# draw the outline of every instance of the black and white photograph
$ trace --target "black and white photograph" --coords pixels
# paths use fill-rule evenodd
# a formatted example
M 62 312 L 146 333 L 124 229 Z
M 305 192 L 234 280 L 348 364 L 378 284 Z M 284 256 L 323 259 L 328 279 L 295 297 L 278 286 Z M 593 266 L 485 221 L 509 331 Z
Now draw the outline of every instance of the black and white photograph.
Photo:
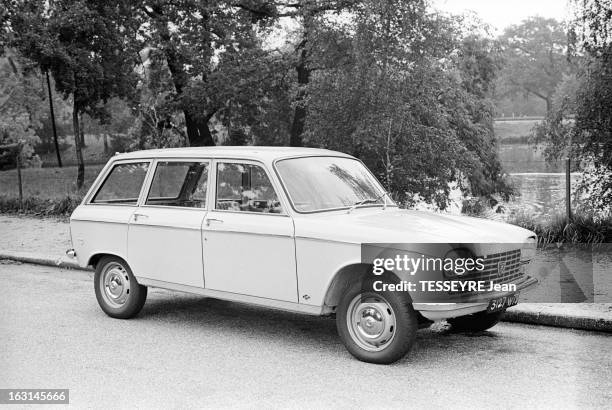
M 612 0 L 0 0 L 0 407 L 100 409 L 353 409 L 472 409 L 509 408 L 608 409 L 612 407 Z

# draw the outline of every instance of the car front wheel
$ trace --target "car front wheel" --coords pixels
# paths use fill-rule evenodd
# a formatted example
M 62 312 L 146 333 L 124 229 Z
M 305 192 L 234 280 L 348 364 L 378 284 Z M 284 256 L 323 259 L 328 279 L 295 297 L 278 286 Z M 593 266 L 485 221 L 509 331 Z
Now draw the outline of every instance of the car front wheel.
M 410 299 L 407 295 L 398 292 L 380 291 L 372 291 L 362 292 L 361 286 L 355 286 L 344 295 L 339 304 L 336 313 L 336 321 L 338 332 L 343 343 L 349 352 L 360 361 L 381 364 L 390 364 L 402 358 L 411 348 L 415 342 L 418 325 L 418 320 Z
M 454 331 L 477 332 L 489 329 L 496 325 L 501 319 L 506 311 L 504 310 L 497 312 L 488 312 L 484 311 L 469 315 L 448 319 L 447 322 L 451 325 L 451 329 Z
M 114 318 L 126 319 L 136 316 L 140 311 L 144 305 L 147 295 L 147 287 L 138 284 L 129 267 L 122 259 L 116 257 L 108 256 L 102 258 L 97 265 L 94 277 L 94 285 L 96 297 L 101 308 L 108 315 Z

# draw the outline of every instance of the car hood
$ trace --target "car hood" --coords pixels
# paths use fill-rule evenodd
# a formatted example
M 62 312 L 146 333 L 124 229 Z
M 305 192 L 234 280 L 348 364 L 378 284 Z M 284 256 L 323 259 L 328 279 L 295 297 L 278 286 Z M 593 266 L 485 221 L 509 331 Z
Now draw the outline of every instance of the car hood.
M 343 211 L 326 212 L 300 215 L 295 218 L 296 237 L 353 243 L 523 243 L 528 237 L 536 235 L 533 232 L 510 224 L 478 218 L 421 211 L 406 210 L 393 207 L 385 209 L 379 208 L 359 208 L 350 213 Z

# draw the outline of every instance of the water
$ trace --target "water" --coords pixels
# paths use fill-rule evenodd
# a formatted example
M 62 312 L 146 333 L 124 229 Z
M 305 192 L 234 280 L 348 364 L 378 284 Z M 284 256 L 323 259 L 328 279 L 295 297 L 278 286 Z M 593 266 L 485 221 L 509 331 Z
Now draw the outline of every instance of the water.
M 512 200 L 508 203 L 504 204 L 508 211 L 506 214 L 521 213 L 533 216 L 536 220 L 541 221 L 549 219 L 557 214 L 564 214 L 566 211 L 566 177 L 565 173 L 515 173 L 510 175 L 512 181 L 519 194 Z M 571 173 L 571 184 L 574 188 L 581 179 L 581 173 Z M 575 198 L 572 201 L 572 209 L 575 209 L 577 204 Z
M 533 145 L 525 144 L 500 144 L 498 150 L 500 160 L 506 172 L 511 173 L 544 173 L 565 172 L 565 165 L 561 160 L 554 163 L 547 163 L 541 149 L 536 149 Z
M 528 144 L 509 144 L 500 146 L 499 151 L 500 159 L 504 168 L 509 175 L 519 194 L 508 203 L 502 204 L 506 212 L 497 215 L 497 219 L 505 219 L 510 215 L 520 213 L 531 215 L 538 221 L 544 221 L 557 214 L 564 214 L 566 206 L 566 179 L 564 165 L 561 161 L 550 165 L 545 161 L 541 152 Z M 572 190 L 581 179 L 581 173 L 571 173 Z M 577 206 L 575 198 L 572 203 L 572 210 Z

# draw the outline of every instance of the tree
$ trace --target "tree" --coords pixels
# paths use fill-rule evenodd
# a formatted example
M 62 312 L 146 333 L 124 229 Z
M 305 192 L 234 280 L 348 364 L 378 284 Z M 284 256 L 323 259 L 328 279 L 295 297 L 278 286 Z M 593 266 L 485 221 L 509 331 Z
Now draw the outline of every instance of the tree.
M 40 80 L 30 75 L 24 75 L 24 71 L 31 63 L 15 54 L 13 49 L 4 49 L 4 57 L 0 57 L 0 145 L 21 142 L 23 146 L 21 154 L 22 164 L 30 161 L 39 162 L 38 157 L 34 157 L 34 148 L 40 141 L 34 130 L 41 124 L 41 112 L 45 112 L 42 98 L 43 94 L 40 85 Z
M 548 113 L 552 108 L 552 100 L 555 89 L 565 75 L 569 74 L 573 70 L 566 58 L 567 36 L 561 24 L 555 20 L 539 17 L 531 17 L 519 24 L 508 27 L 500 38 L 505 50 L 504 55 L 506 60 L 504 68 L 499 75 L 501 87 L 505 90 L 500 96 L 521 94 L 534 96 L 544 101 Z
M 582 188 L 589 195 L 592 208 L 599 213 L 610 215 L 612 207 L 612 5 L 609 1 L 597 0 L 587 0 L 574 3 L 578 6 L 571 38 L 574 42 L 576 51 L 583 51 L 586 55 L 580 75 L 580 82 L 575 104 L 575 123 L 571 137 L 571 144 L 574 155 L 590 165 L 585 172 Z
M 275 22 L 281 17 L 290 18 L 299 25 L 297 35 L 290 58 L 295 77 L 295 83 L 292 101 L 293 111 L 289 131 L 289 146 L 302 146 L 305 127 L 308 111 L 308 89 L 314 71 L 329 65 L 339 48 L 343 48 L 343 43 L 335 42 L 339 39 L 329 35 L 330 23 L 338 25 L 338 19 L 330 21 L 329 17 L 352 11 L 360 2 L 356 0 L 307 0 L 298 2 L 284 1 L 239 1 L 234 5 L 248 11 L 261 20 Z
M 309 87 L 309 115 L 307 119 L 305 138 L 307 144 L 322 146 L 350 153 L 364 160 L 400 201 L 409 204 L 420 197 L 443 208 L 447 205 L 450 183 L 456 182 L 467 192 L 482 196 L 506 190 L 496 152 L 492 124 L 493 106 L 489 97 L 498 63 L 489 55 L 494 49 L 492 42 L 472 35 L 461 36 L 461 22 L 429 14 L 425 3 L 420 1 L 405 2 L 387 0 L 383 1 L 365 1 L 358 6 L 353 23 L 345 32 L 336 32 L 337 39 L 350 38 L 343 65 L 315 71 Z
M 576 165 L 583 169 L 583 178 L 578 191 L 586 195 L 582 207 L 597 214 L 609 215 L 612 208 L 612 6 L 608 1 L 595 0 L 577 1 L 573 2 L 575 14 L 568 36 L 570 51 L 569 57 L 578 64 L 577 77 L 566 77 L 557 89 L 553 109 L 536 131 L 537 142 L 544 145 L 548 160 L 552 160 L 565 156 L 571 157 Z
M 151 49 L 150 58 L 168 69 L 173 87 L 166 100 L 166 110 L 179 110 L 183 112 L 189 144 L 193 146 L 216 145 L 211 123 L 215 120 L 222 121 L 223 112 L 237 100 L 245 101 L 249 97 L 256 98 L 259 92 L 261 80 L 269 71 L 259 63 L 266 54 L 261 52 L 260 39 L 257 35 L 257 29 L 265 29 L 266 23 L 246 7 L 241 7 L 239 2 L 218 0 L 207 2 L 188 0 L 143 0 L 132 3 L 131 17 L 150 28 L 142 33 Z
M 79 118 L 84 112 L 95 118 L 102 118 L 107 115 L 103 104 L 112 96 L 125 96 L 134 90 L 136 78 L 134 71 L 138 55 L 135 41 L 127 41 L 128 37 L 135 38 L 135 30 L 129 15 L 129 1 L 110 3 L 98 0 L 56 0 L 50 3 L 43 0 L 18 0 L 12 2 L 8 19 L 13 37 L 11 44 L 18 49 L 20 53 L 35 61 L 42 71 L 49 71 L 53 76 L 56 88 L 65 98 L 72 97 L 72 118 L 76 153 L 78 165 L 77 187 L 82 188 L 84 180 L 84 166 L 81 148 L 81 128 Z

